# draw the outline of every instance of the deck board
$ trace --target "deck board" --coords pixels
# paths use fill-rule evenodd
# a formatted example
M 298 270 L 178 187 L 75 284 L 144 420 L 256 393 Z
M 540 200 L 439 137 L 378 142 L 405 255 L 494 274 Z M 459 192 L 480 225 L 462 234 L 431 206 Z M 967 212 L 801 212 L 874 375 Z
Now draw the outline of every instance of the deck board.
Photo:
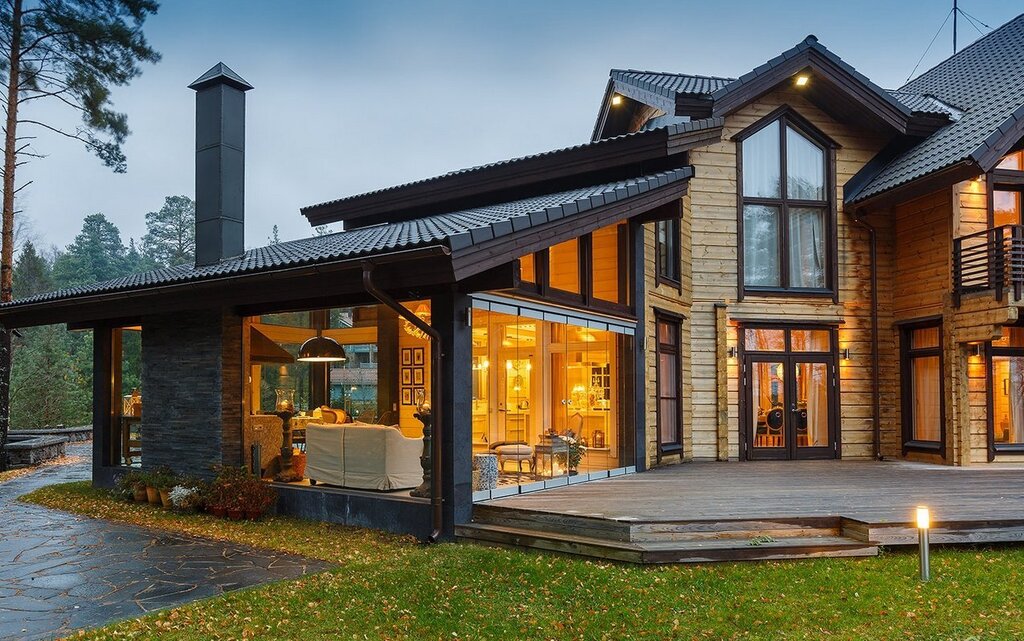
M 776 519 L 835 516 L 876 524 L 912 522 L 914 506 L 922 504 L 930 506 L 934 522 L 1024 520 L 1024 467 L 1001 467 L 969 468 L 897 462 L 832 461 L 803 461 L 799 462 L 691 463 L 656 469 L 647 472 L 488 501 L 483 505 L 630 521 L 675 521 Z

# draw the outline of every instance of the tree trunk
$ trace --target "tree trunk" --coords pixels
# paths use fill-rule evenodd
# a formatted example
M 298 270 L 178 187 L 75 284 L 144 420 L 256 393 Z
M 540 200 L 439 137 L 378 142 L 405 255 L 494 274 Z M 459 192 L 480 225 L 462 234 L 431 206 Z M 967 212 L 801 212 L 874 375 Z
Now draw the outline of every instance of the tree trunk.
M 22 33 L 22 0 L 13 0 L 7 95 L 7 110 L 5 138 L 3 181 L 2 226 L 0 233 L 0 304 L 13 300 L 14 211 L 15 205 L 15 180 L 17 140 L 17 118 L 20 76 L 20 52 Z M 7 444 L 10 421 L 10 386 L 12 358 L 10 329 L 3 327 L 0 331 L 0 471 L 8 468 Z

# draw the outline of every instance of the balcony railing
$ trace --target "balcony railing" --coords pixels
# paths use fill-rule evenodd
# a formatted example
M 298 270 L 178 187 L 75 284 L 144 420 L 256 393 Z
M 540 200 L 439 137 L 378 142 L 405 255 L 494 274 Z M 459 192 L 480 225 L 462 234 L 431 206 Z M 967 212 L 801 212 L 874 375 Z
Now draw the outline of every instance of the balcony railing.
M 992 291 L 997 301 L 1002 299 L 1005 293 L 1012 291 L 1015 298 L 1020 299 L 1024 285 L 1024 225 L 1004 225 L 954 239 L 953 258 L 953 291 L 955 302 L 959 307 L 962 295 L 975 292 Z

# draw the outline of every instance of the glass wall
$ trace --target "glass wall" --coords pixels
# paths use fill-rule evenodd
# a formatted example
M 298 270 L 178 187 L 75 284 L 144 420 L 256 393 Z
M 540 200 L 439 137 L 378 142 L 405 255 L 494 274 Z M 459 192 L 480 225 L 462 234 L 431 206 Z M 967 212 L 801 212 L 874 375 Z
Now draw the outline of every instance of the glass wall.
M 595 474 L 633 464 L 625 455 L 624 424 L 632 396 L 626 375 L 632 358 L 632 337 L 605 327 L 591 327 L 590 323 L 552 314 L 501 305 L 485 305 L 472 309 L 473 377 L 472 433 L 474 454 L 493 455 L 499 468 L 495 487 L 525 486 L 553 478 Z M 494 489 L 478 478 L 474 489 Z
M 422 481 L 421 465 L 423 422 L 416 416 L 425 402 L 430 400 L 430 337 L 383 304 L 262 315 L 248 319 L 248 414 L 245 425 L 245 452 L 252 468 L 259 468 L 264 478 L 363 489 L 405 492 Z M 327 361 L 299 360 L 302 344 L 318 337 L 341 346 L 345 357 Z M 283 399 L 290 399 L 294 415 L 288 420 L 293 445 L 291 466 L 296 479 L 282 475 L 284 427 L 280 414 Z M 429 300 L 403 303 L 415 315 L 429 323 L 432 315 Z

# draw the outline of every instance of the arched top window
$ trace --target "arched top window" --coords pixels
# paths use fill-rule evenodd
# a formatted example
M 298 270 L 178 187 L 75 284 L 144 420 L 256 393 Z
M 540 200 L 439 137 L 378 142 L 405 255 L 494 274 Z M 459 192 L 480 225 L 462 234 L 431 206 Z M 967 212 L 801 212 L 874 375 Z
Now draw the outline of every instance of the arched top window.
M 793 111 L 784 109 L 767 117 L 736 136 L 738 146 L 741 253 L 740 293 L 783 293 L 830 294 L 834 292 L 835 217 L 834 212 L 834 189 L 831 172 L 834 143 Z

